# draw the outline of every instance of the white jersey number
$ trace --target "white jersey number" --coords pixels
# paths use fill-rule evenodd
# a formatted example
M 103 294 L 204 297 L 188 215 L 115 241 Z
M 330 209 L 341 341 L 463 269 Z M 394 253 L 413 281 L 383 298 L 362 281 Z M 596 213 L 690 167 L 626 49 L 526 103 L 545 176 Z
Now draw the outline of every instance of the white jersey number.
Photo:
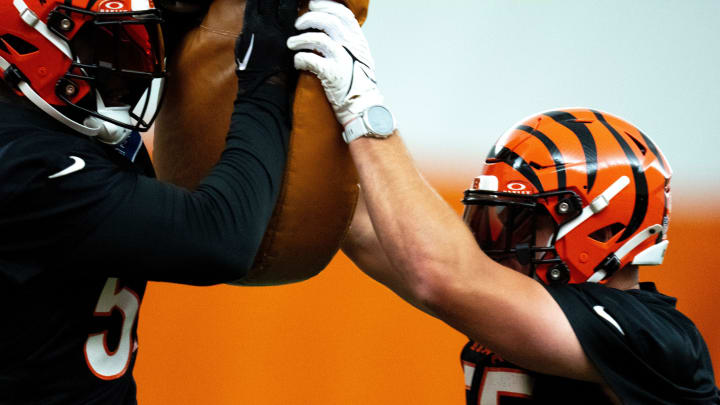
M 531 398 L 534 382 L 534 378 L 523 371 L 506 368 L 486 368 L 483 377 L 479 391 L 479 399 L 478 403 L 481 405 L 497 405 L 502 397 Z
M 128 367 L 133 349 L 132 340 L 132 327 L 136 319 L 140 304 L 140 299 L 135 292 L 127 288 L 118 289 L 118 278 L 108 278 L 105 284 L 95 309 L 94 316 L 110 316 L 113 309 L 117 308 L 122 315 L 123 319 L 119 345 L 113 354 L 109 351 L 107 343 L 107 331 L 89 335 L 84 347 L 86 361 L 90 370 L 99 378 L 106 380 L 116 379 L 123 376 Z

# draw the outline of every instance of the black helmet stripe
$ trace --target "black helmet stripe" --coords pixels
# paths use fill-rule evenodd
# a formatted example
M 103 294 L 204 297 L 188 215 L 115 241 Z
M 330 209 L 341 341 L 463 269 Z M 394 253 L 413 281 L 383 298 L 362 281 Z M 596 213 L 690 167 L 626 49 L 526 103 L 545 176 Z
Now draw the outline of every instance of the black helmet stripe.
M 586 161 L 587 171 L 587 184 L 588 192 L 591 191 L 595 182 L 597 171 L 597 150 L 595 141 L 585 123 L 576 121 L 576 117 L 571 114 L 564 111 L 552 111 L 544 114 L 569 129 L 576 135 L 582 146 Z
M 627 142 L 622 137 L 615 128 L 610 125 L 602 114 L 593 110 L 593 112 L 598 119 L 612 134 L 620 145 L 629 161 L 632 171 L 635 183 L 635 202 L 631 218 L 623 233 L 617 242 L 625 240 L 633 234 L 640 226 L 644 220 L 648 209 L 648 185 L 646 176 L 639 160 Z
M 520 173 L 541 193 L 543 193 L 544 189 L 537 175 L 532 167 L 520 156 L 516 153 L 504 147 L 497 156 L 498 159 L 511 166 Z
M 526 125 L 519 125 L 517 128 L 534 136 L 542 142 L 548 150 L 554 160 L 558 183 L 558 189 L 566 189 L 566 173 L 565 162 L 562 154 L 554 142 L 543 133 Z
M 667 172 L 667 167 L 665 166 L 665 162 L 658 149 L 654 142 L 640 130 L 637 131 L 642 135 L 642 136 L 648 147 L 651 151 L 656 157 L 660 164 L 663 169 Z

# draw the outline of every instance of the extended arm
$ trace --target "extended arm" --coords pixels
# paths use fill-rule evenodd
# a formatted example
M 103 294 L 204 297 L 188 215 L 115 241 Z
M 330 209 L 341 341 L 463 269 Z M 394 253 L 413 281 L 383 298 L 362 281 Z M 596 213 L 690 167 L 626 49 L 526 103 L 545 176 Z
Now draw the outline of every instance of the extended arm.
M 531 370 L 585 380 L 601 382 L 599 375 L 583 351 L 567 319 L 559 306 L 542 286 L 530 278 L 495 263 L 481 251 L 467 228 L 457 216 L 420 176 L 398 134 L 385 139 L 360 138 L 349 145 L 359 176 L 372 224 L 390 266 L 383 268 L 376 263 L 363 269 L 409 301 L 417 303 L 471 338 L 488 346 L 507 359 Z M 316 28 L 324 30 L 328 35 L 304 34 L 288 42 L 292 49 L 321 52 L 324 57 L 305 52 L 296 55 L 296 67 L 311 70 L 319 76 L 341 123 L 347 124 L 368 106 L 382 101 L 372 74 L 365 74 L 365 67 L 372 68 L 372 59 L 358 59 L 359 55 L 370 56 L 359 28 L 342 8 L 331 2 L 313 0 L 310 5 L 314 13 L 307 14 L 298 21 L 298 28 Z M 350 256 L 361 257 L 360 253 L 352 252 Z
M 120 232 L 142 236 L 132 247 L 142 266 L 117 266 L 117 271 L 127 274 L 134 268 L 142 267 L 140 276 L 151 279 L 199 284 L 208 284 L 238 280 L 251 267 L 276 202 L 283 176 L 288 146 L 290 119 L 289 95 L 294 88 L 295 73 L 292 68 L 292 54 L 282 45 L 294 30 L 293 24 L 297 14 L 297 0 L 248 0 L 245 6 L 243 31 L 236 43 L 235 58 L 237 64 L 238 90 L 225 147 L 219 162 L 195 191 L 191 192 L 141 177 L 132 186 L 126 201 L 113 212 L 94 235 L 86 239 L 87 243 L 105 246 Z
M 89 173 L 85 175 L 95 176 L 105 172 L 107 181 L 114 183 L 101 204 L 115 206 L 105 214 L 103 220 L 76 245 L 77 253 L 71 255 L 76 266 L 91 268 L 93 263 L 108 263 L 102 271 L 118 277 L 133 277 L 204 285 L 240 279 L 251 266 L 273 209 L 281 184 L 287 150 L 289 114 L 287 92 L 281 86 L 266 85 L 253 96 L 238 99 L 235 106 L 226 147 L 219 162 L 196 190 L 191 191 L 139 175 L 117 170 L 111 166 L 106 168 L 96 167 L 97 174 Z
M 420 303 L 409 288 L 410 284 L 403 277 L 403 273 L 395 270 L 384 251 L 375 231 L 365 202 L 364 193 L 361 191 L 349 231 L 344 240 L 341 247 L 344 253 L 362 270 L 369 276 L 386 286 L 390 287 L 402 298 L 419 309 L 433 316 L 432 311 Z
M 438 317 L 469 337 L 490 347 L 507 359 L 532 370 L 573 378 L 600 382 L 600 377 L 584 353 L 567 319 L 559 306 L 540 284 L 528 277 L 495 263 L 480 250 L 470 232 L 454 212 L 418 174 L 399 136 L 393 136 L 385 140 L 362 138 L 350 144 L 350 149 L 357 168 L 375 230 L 396 275 L 383 279 L 391 283 L 390 288 L 427 308 Z

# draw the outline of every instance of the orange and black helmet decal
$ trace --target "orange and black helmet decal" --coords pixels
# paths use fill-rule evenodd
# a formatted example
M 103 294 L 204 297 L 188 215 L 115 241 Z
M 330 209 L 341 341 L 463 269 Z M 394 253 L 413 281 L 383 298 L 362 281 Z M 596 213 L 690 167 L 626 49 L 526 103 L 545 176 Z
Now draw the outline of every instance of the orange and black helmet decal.
M 646 135 L 634 126 L 611 114 L 589 109 L 568 109 L 543 112 L 522 121 L 501 137 L 488 156 L 482 175 L 497 177 L 498 193 L 512 192 L 512 186 L 520 181 L 532 186 L 534 195 L 572 190 L 582 201 L 582 206 L 586 207 L 608 190 L 620 179 L 628 178 L 608 209 L 574 227 L 571 233 L 564 233 L 558 247 L 558 253 L 568 255 L 562 259 L 572 268 L 583 268 L 584 277 L 574 277 L 574 281 L 587 279 L 595 267 L 623 246 L 622 266 L 632 262 L 633 257 L 654 244 L 665 240 L 669 211 L 669 183 L 671 169 L 656 144 Z M 664 226 L 661 234 L 643 241 L 629 253 L 625 252 L 635 236 L 658 224 Z M 560 200 L 544 198 L 541 202 L 560 227 L 566 219 L 556 213 L 555 205 Z M 606 240 L 592 239 L 595 232 L 607 228 L 612 230 L 612 235 Z
M 552 111 L 544 114 L 569 129 L 577 138 L 582 146 L 586 161 L 587 183 L 587 191 L 592 191 L 597 174 L 597 148 L 595 140 L 591 132 L 584 122 L 577 119 L 571 114 L 565 111 Z

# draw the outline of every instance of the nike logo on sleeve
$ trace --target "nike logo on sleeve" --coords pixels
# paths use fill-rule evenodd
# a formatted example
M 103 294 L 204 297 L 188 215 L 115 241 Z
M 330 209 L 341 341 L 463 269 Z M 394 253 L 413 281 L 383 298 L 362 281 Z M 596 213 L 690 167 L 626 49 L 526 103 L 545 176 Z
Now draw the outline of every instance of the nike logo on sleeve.
M 73 164 L 62 170 L 47 177 L 50 179 L 54 179 L 60 177 L 82 170 L 85 166 L 85 161 L 81 158 L 74 156 L 68 156 L 73 160 Z
M 252 34 L 248 50 L 246 52 L 242 61 L 238 58 L 237 61 L 238 66 L 238 70 L 242 71 L 246 70 L 252 53 L 253 52 L 254 42 L 254 34 Z
M 616 320 L 606 312 L 604 307 L 599 305 L 597 305 L 593 307 L 593 309 L 596 313 L 598 315 L 609 323 L 613 326 L 623 335 L 625 335 L 624 331 Z

